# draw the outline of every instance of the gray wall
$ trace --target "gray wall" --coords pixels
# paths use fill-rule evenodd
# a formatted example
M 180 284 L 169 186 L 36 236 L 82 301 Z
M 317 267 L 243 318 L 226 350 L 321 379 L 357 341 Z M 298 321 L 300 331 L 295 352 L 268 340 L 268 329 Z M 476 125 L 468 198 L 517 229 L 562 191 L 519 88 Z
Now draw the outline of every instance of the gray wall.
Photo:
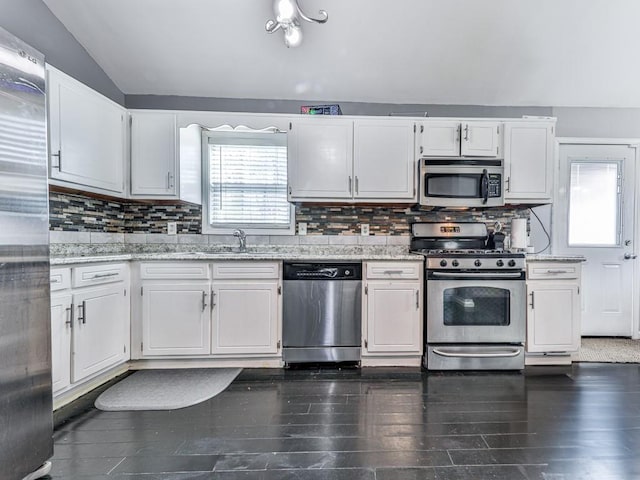
M 126 95 L 126 108 L 139 109 L 195 110 L 231 112 L 278 113 L 300 113 L 300 106 L 307 105 L 330 104 L 330 101 L 307 100 L 275 100 L 218 98 L 144 95 Z M 379 103 L 339 102 L 343 115 L 382 115 L 424 116 L 426 112 L 431 117 L 489 117 L 518 118 L 524 115 L 543 116 L 552 116 L 552 107 L 516 107 L 494 106 L 454 105 L 424 105 Z
M 0 0 L 0 26 L 38 50 L 45 55 L 46 62 L 91 87 L 120 104 L 124 105 L 125 98 L 123 94 L 101 68 L 41 0 Z
M 553 113 L 558 119 L 556 135 L 560 137 L 583 137 L 606 138 L 640 138 L 640 108 L 603 108 L 553 107 Z

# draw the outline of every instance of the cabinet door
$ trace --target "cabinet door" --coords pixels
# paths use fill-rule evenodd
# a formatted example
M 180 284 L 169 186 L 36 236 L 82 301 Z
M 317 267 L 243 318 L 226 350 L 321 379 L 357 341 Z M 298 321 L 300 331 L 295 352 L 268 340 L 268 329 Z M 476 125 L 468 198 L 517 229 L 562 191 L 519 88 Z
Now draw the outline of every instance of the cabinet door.
M 69 385 L 71 381 L 71 343 L 73 322 L 72 313 L 72 298 L 71 294 L 51 296 L 51 333 L 52 387 L 54 393 Z
M 415 123 L 408 121 L 368 120 L 356 120 L 354 124 L 354 198 L 359 199 L 388 199 L 408 200 L 412 202 L 416 202 L 415 180 L 414 131 Z
M 552 200 L 553 176 L 553 125 L 536 122 L 505 123 L 505 200 L 548 202 Z
M 526 287 L 528 291 L 527 336 L 527 352 L 558 352 L 577 351 L 580 343 L 580 314 L 579 289 L 577 285 L 567 282 L 533 282 Z
M 134 112 L 131 116 L 131 192 L 132 196 L 177 196 L 177 190 L 178 160 L 176 151 L 177 139 L 176 115 L 169 113 L 158 113 Z
M 128 303 L 125 297 L 124 284 L 121 282 L 101 287 L 88 289 L 74 295 L 75 318 L 73 328 L 73 341 L 72 382 L 76 382 L 84 378 L 108 367 L 113 366 L 126 360 L 126 337 L 125 327 L 128 315 Z
M 277 353 L 278 321 L 278 281 L 239 281 L 213 282 L 212 327 L 212 354 L 272 354 Z
M 48 69 L 49 80 L 48 87 L 50 151 L 52 155 L 50 163 L 50 178 L 122 194 L 124 191 L 124 165 L 125 109 L 82 84 L 54 69 Z
M 292 122 L 288 137 L 288 165 L 289 199 L 351 199 L 353 195 L 353 124 L 352 120 L 313 117 L 309 119 L 302 119 Z
M 367 343 L 366 347 L 368 352 L 405 353 L 403 352 L 421 353 L 422 345 L 420 282 L 384 282 L 372 281 L 368 283 L 366 296 L 367 308 Z
M 494 157 L 498 156 L 499 148 L 499 123 L 493 122 L 464 122 L 461 127 L 461 156 L 479 156 Z
M 419 138 L 417 155 L 422 156 L 433 156 L 437 157 L 460 156 L 460 122 L 454 121 L 429 121 L 421 124 L 419 128 Z
M 210 353 L 210 326 L 209 281 L 199 282 L 152 283 L 143 283 L 142 298 L 142 319 L 143 339 L 142 352 L 143 356 L 166 355 L 201 355 Z

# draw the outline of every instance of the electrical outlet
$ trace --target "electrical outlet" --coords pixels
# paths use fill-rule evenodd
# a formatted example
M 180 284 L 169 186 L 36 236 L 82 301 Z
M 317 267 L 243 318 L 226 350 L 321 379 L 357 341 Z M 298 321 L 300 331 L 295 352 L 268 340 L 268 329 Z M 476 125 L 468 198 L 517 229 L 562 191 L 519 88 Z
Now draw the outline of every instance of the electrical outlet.
M 299 222 L 298 225 L 298 235 L 302 236 L 307 235 L 307 223 L 305 222 Z
M 167 225 L 167 234 L 170 235 L 176 235 L 177 233 L 177 222 L 168 222 Z
M 361 224 L 361 234 L 362 236 L 366 236 L 370 235 L 369 224 Z

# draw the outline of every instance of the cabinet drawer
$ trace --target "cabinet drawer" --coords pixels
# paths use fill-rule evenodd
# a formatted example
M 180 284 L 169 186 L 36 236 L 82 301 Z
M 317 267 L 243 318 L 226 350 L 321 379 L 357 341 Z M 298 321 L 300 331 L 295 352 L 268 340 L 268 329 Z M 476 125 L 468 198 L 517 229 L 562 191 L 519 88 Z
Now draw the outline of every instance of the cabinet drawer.
M 580 276 L 580 269 L 581 267 L 579 263 L 559 263 L 555 262 L 543 263 L 536 262 L 527 264 L 527 278 L 531 280 L 556 279 L 578 279 Z
M 126 277 L 127 269 L 127 265 L 122 262 L 117 264 L 103 264 L 77 267 L 73 268 L 73 288 L 123 281 Z
M 140 264 L 141 279 L 209 279 L 209 264 L 204 262 L 146 262 Z
M 420 278 L 421 269 L 424 268 L 422 262 L 366 262 L 366 279 L 416 279 Z
M 224 262 L 213 264 L 213 279 L 268 279 L 279 278 L 279 263 L 275 262 Z
M 51 291 L 55 291 L 67 289 L 71 287 L 71 268 L 56 268 L 50 270 L 50 287 Z

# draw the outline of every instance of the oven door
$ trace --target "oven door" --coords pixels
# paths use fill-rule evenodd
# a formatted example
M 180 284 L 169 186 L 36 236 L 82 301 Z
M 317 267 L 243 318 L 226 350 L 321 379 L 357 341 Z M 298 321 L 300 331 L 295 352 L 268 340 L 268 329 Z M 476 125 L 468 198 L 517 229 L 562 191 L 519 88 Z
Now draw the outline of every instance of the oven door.
M 526 289 L 524 272 L 458 272 L 433 270 L 427 272 L 427 343 L 454 343 L 458 344 L 479 343 L 521 343 L 525 342 L 526 322 Z
M 503 190 L 502 184 L 503 180 L 503 170 L 501 166 L 432 165 L 425 162 L 421 167 L 421 177 L 420 204 L 425 206 L 454 207 L 481 207 L 500 206 L 504 205 Z

